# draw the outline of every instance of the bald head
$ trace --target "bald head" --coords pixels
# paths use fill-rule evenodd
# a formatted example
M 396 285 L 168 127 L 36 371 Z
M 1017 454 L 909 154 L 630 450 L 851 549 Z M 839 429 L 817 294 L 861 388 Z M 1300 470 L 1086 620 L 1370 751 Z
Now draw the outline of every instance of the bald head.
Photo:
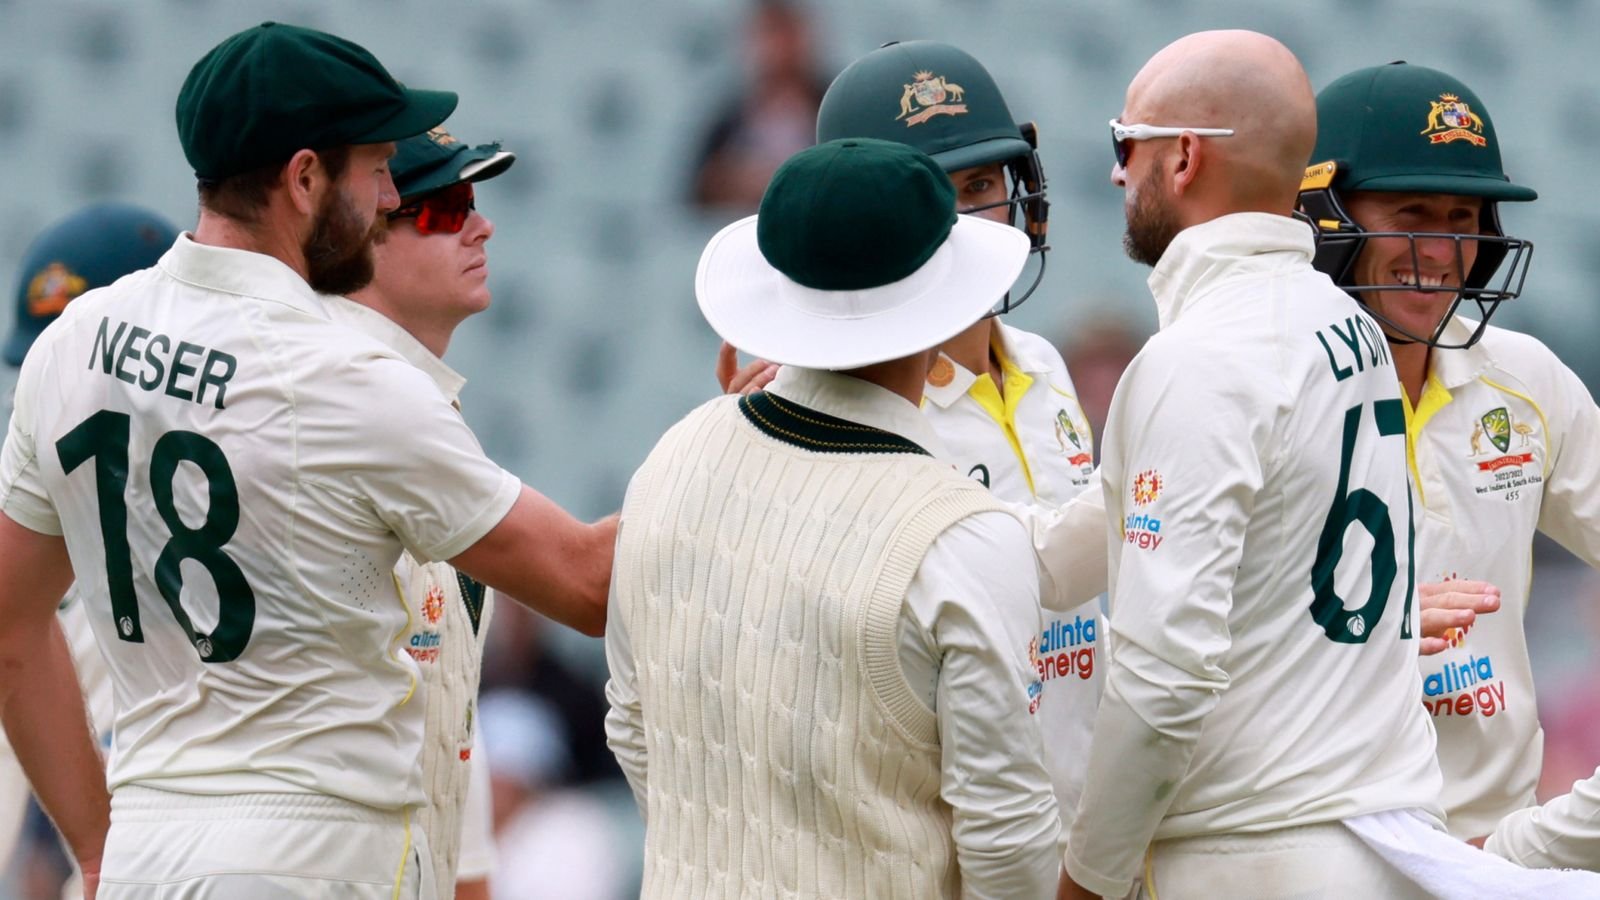
M 1315 96 L 1303 68 L 1291 51 L 1277 40 L 1255 32 L 1234 30 L 1201 32 L 1184 37 L 1162 49 L 1139 71 L 1127 90 L 1123 121 L 1163 125 L 1233 128 L 1234 136 L 1208 139 L 1205 152 L 1216 180 L 1210 187 L 1219 202 L 1237 204 L 1240 209 L 1271 209 L 1286 214 L 1292 209 L 1316 136 Z

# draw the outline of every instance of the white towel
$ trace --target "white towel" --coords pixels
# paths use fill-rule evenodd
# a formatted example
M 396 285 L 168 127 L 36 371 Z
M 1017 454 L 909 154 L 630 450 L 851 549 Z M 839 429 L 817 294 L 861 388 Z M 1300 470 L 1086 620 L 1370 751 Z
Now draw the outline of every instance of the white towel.
M 1393 867 L 1439 900 L 1480 900 L 1485 897 L 1500 900 L 1552 900 L 1600 898 L 1600 874 L 1582 871 L 1553 869 L 1525 869 L 1450 836 L 1413 811 L 1395 810 L 1343 820 L 1345 825 Z

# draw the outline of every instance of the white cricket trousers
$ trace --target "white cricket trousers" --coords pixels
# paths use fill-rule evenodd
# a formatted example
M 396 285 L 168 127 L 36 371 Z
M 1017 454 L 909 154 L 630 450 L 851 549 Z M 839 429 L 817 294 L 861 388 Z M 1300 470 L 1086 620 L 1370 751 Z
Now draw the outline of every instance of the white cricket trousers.
M 1143 900 L 1391 900 L 1428 900 L 1432 896 L 1386 862 L 1343 823 L 1335 822 L 1250 834 L 1213 835 L 1157 841 L 1151 847 L 1144 876 L 1132 896 Z
M 437 900 L 426 840 L 411 811 L 386 811 L 316 794 L 245 794 L 210 796 L 177 793 L 138 787 L 120 787 L 114 793 L 98 897 L 102 900 L 425 900 Z

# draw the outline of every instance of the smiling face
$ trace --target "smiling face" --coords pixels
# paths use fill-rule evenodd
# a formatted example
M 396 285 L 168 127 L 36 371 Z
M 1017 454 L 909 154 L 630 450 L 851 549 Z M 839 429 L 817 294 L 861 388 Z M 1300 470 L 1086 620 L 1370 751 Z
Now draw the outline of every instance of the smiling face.
M 1351 271 L 1350 283 L 1357 285 L 1414 285 L 1450 288 L 1461 288 L 1476 259 L 1479 242 L 1442 237 L 1368 237 Z M 1480 235 L 1482 198 L 1447 194 L 1354 192 L 1345 197 L 1345 207 L 1351 218 L 1366 232 L 1405 232 L 1444 235 Z M 1415 336 L 1430 336 L 1457 297 L 1453 291 L 1384 290 L 1362 292 L 1361 299 L 1370 308 Z

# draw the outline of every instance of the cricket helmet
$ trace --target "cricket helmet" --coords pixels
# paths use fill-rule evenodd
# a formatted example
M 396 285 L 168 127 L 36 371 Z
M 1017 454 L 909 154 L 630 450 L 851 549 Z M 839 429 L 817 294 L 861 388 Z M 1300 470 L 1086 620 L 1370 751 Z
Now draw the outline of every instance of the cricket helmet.
M 940 42 L 920 40 L 888 43 L 852 63 L 833 80 L 819 106 L 816 138 L 819 143 L 842 138 L 873 138 L 907 144 L 932 157 L 948 174 L 991 163 L 1002 163 L 1010 179 L 1009 199 L 996 204 L 1008 206 L 1012 223 L 1016 225 L 1019 211 L 1033 251 L 1041 256 L 1032 285 L 1016 300 L 1009 293 L 994 312 L 1008 312 L 1028 298 L 1041 282 L 1047 242 L 1048 207 L 1045 178 L 1037 151 L 1037 131 L 1033 123 L 1016 123 L 993 77 L 974 57 L 956 47 Z M 962 209 L 968 213 L 991 207 Z
M 178 229 L 159 214 L 127 203 L 99 203 L 83 208 L 56 223 L 37 236 L 24 255 L 17 284 L 15 327 L 4 345 L 4 362 L 18 367 L 36 338 L 80 294 L 109 284 L 134 271 L 153 266 L 177 239 Z
M 1503 170 L 1497 134 L 1486 107 L 1470 88 L 1445 72 L 1400 62 L 1358 70 L 1331 83 L 1317 97 L 1317 142 L 1299 194 L 1300 211 L 1315 223 L 1319 237 L 1314 265 L 1359 300 L 1365 292 L 1402 291 L 1453 293 L 1455 298 L 1430 335 L 1414 334 L 1369 308 L 1389 329 L 1392 343 L 1425 343 L 1447 349 L 1468 347 L 1480 338 L 1498 304 L 1520 294 L 1532 254 L 1532 243 L 1505 235 L 1498 216 L 1498 201 L 1533 201 L 1537 192 L 1511 182 Z M 1449 194 L 1483 198 L 1478 234 L 1368 231 L 1349 215 L 1344 200 L 1356 191 Z M 1424 285 L 1414 264 L 1412 283 L 1355 284 L 1355 265 L 1369 237 L 1406 237 L 1417 260 L 1417 238 L 1454 241 L 1457 270 L 1452 284 Z M 1481 314 L 1480 323 L 1467 340 L 1444 344 L 1442 334 L 1463 300 L 1473 300 Z M 1472 240 L 1477 253 L 1469 270 L 1464 264 L 1463 244 Z

